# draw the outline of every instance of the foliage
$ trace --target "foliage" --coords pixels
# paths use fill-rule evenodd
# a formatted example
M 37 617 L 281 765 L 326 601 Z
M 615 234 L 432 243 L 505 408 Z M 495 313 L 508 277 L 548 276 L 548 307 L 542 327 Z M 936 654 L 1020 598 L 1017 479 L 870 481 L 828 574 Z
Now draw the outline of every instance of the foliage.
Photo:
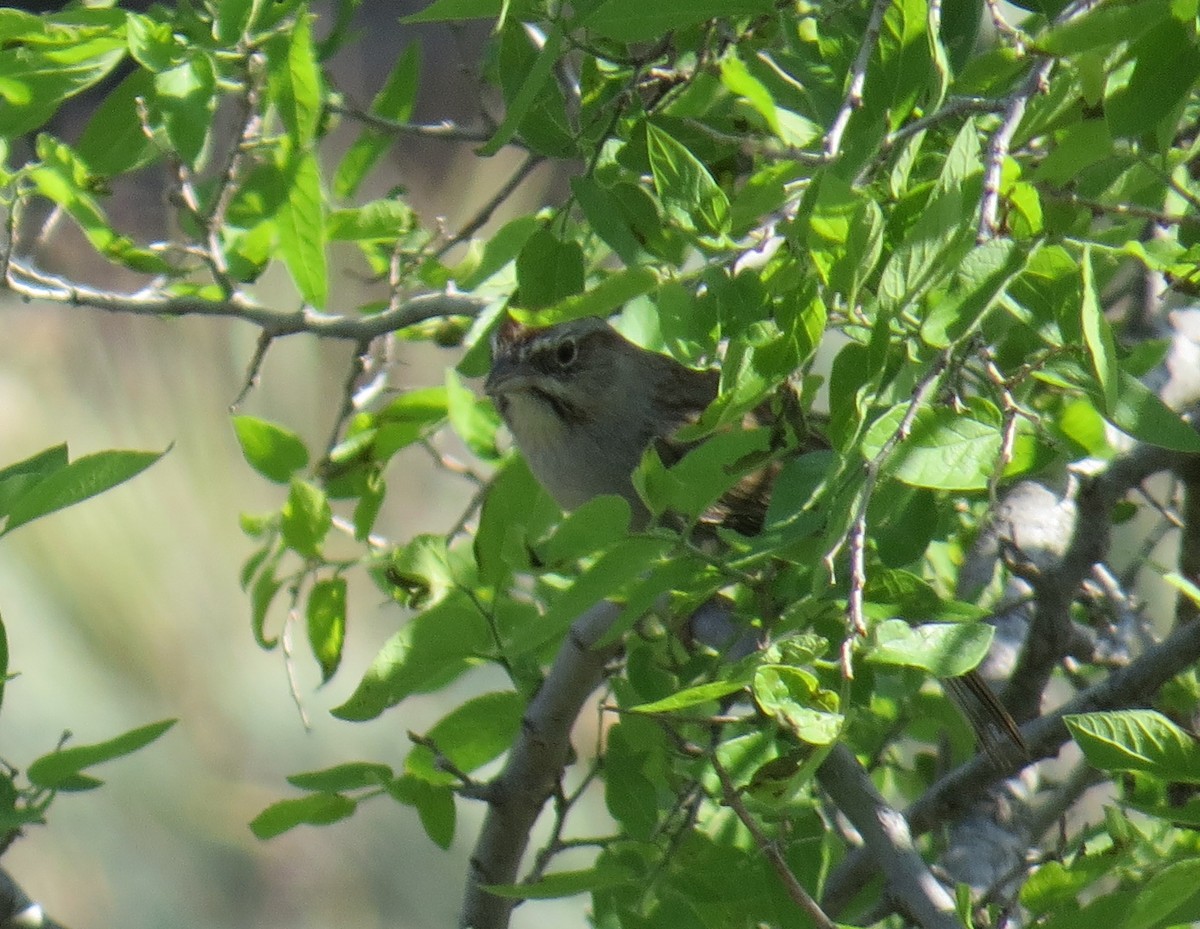
M 164 453 L 117 450 L 102 451 L 70 461 L 67 445 L 61 444 L 0 469 L 0 537 L 41 517 L 74 505 L 130 479 L 158 460 Z M 98 744 L 66 745 L 70 734 L 66 734 L 57 749 L 30 762 L 22 779 L 19 771 L 6 765 L 0 776 L 0 849 L 6 849 L 27 825 L 42 824 L 52 803 L 60 792 L 85 792 L 101 786 L 104 782 L 86 771 L 94 766 L 133 753 L 154 741 L 172 727 L 175 720 L 166 720 L 135 729 Z M 10 657 L 6 631 L 0 622 L 0 701 L 10 674 Z
M 618 612 L 600 647 L 624 638 L 620 670 L 606 680 L 604 737 L 556 797 L 554 832 L 526 875 L 494 879 L 496 895 L 533 898 L 589 892 L 597 925 L 807 925 L 795 888 L 766 864 L 773 848 L 801 886 L 817 891 L 849 860 L 816 784 L 834 742 L 851 746 L 895 805 L 917 800 L 935 779 L 934 753 L 948 730 L 962 763 L 970 738 L 931 680 L 973 669 L 987 653 L 1005 581 L 1028 580 L 1038 616 L 1013 679 L 1031 692 L 1017 714 L 1033 715 L 1071 627 L 1088 625 L 1079 587 L 1093 562 L 1102 561 L 1115 505 L 1145 477 L 1200 452 L 1200 435 L 1140 379 L 1163 359 L 1169 343 L 1144 338 L 1146 277 L 1194 294 L 1200 250 L 1197 0 L 1036 1 L 1015 27 L 985 3 L 624 0 L 434 0 L 410 25 L 485 19 L 492 29 L 481 78 L 504 103 L 480 128 L 413 124 L 422 60 L 416 43 L 401 50 L 366 112 L 345 103 L 326 68 L 354 45 L 351 0 L 328 22 L 299 1 L 216 0 L 136 13 L 100 2 L 41 16 L 0 9 L 0 183 L 15 242 L 27 202 L 47 199 L 72 219 L 100 256 L 146 278 L 144 288 L 121 294 L 41 272 L 9 241 L 4 286 L 22 296 L 143 314 L 231 316 L 263 331 L 254 371 L 274 337 L 299 332 L 353 341 L 361 349 L 331 445 L 310 449 L 289 427 L 242 415 L 232 422 L 249 466 L 281 486 L 279 510 L 242 519 L 255 548 L 242 573 L 257 642 L 275 649 L 279 617 L 302 617 L 323 680 L 340 673 L 348 587 L 365 576 L 412 611 L 334 715 L 368 720 L 490 664 L 506 673 L 509 689 L 471 698 L 414 741 L 402 768 L 371 760 L 291 778 L 304 795 L 274 804 L 251 824 L 258 836 L 342 819 L 384 797 L 414 808 L 436 845 L 452 841 L 460 797 L 499 803 L 487 770 L 520 739 L 524 712 L 576 620 L 607 600 Z M 563 516 L 497 435 L 498 415 L 462 382 L 487 370 L 487 336 L 504 311 L 535 324 L 612 313 L 628 337 L 691 364 L 720 363 L 720 395 L 690 436 L 710 441 L 671 469 L 649 453 L 635 478 L 651 509 L 695 521 L 746 464 L 784 463 L 762 535 L 722 530 L 719 556 L 663 525 L 630 534 L 625 504 L 603 498 Z M 1157 716 L 1071 716 L 1070 731 L 1100 769 L 1132 772 L 1104 823 L 1081 830 L 1019 890 L 1019 902 L 1040 926 L 1072 925 L 1102 912 L 1139 928 L 1195 919 L 1194 840 L 1172 825 L 1192 816 L 1164 799 L 1189 768 L 1190 742 Z M 571 175 L 563 201 L 482 234 L 491 209 L 453 235 L 416 215 L 401 192 L 370 201 L 358 194 L 393 142 L 406 133 L 473 141 L 484 159 L 511 145 L 527 154 L 510 187 L 547 161 Z M 1036 570 L 1015 554 L 973 591 L 959 574 L 998 494 L 1086 463 L 1097 474 L 1098 502 Z M 398 452 L 453 431 L 489 475 L 478 506 L 444 534 L 385 541 L 373 535 Z M 175 193 L 177 237 L 142 243 L 112 226 L 105 205 L 114 181 L 150 166 L 165 171 Z M 377 374 L 377 337 L 465 347 L 443 384 L 395 393 L 354 391 Z M 720 592 L 738 623 L 771 645 L 737 661 L 685 640 L 683 619 Z M 331 246 L 353 242 L 384 296 L 333 316 Z M 23 520 L 76 500 L 111 480 L 80 462 L 48 481 Z M 65 100 L 107 82 L 103 98 L 77 141 L 56 139 L 45 126 Z M 573 804 L 590 788 L 603 789 L 612 835 L 571 835 Z M 287 268 L 299 310 L 263 306 L 252 287 L 272 263 Z M 826 410 L 829 450 L 799 452 L 797 420 Z M 765 402 L 784 425 L 769 435 L 726 431 Z M 1176 718 L 1190 718 L 1199 700 L 1186 681 L 1171 689 Z M 594 845 L 591 867 L 555 870 L 559 852 Z M 981 889 L 981 904 L 1016 905 L 1012 879 Z M 1097 662 L 1076 668 L 1073 682 L 1085 695 L 1109 673 Z M 329 536 L 343 528 L 361 546 L 353 559 L 330 556 Z M 1123 465 L 1142 448 L 1164 454 L 1143 474 Z M 343 120 L 358 127 L 342 155 L 327 141 Z M 1126 700 L 1143 700 L 1163 683 L 1147 672 Z M 218 130 L 221 112 L 237 113 L 233 135 Z M 1086 905 L 1081 892 L 1115 875 Z

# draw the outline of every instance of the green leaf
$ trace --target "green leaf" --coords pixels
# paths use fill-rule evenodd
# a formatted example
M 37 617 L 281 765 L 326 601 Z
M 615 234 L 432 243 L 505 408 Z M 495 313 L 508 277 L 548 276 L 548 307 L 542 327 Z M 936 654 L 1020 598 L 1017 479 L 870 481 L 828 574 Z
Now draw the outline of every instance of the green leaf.
M 1170 118 L 1182 104 L 1200 75 L 1200 49 L 1197 45 L 1194 24 L 1187 25 L 1172 17 L 1168 17 L 1143 34 L 1130 48 L 1129 57 L 1135 62 L 1126 84 L 1118 85 L 1110 76 L 1108 93 L 1104 106 L 1104 114 L 1112 135 L 1116 137 L 1139 137 L 1156 129 L 1159 123 Z
M 595 286 L 583 293 L 573 294 L 562 299 L 545 309 L 531 314 L 515 313 L 519 317 L 530 316 L 535 324 L 544 325 L 590 316 L 606 317 L 628 302 L 653 290 L 659 284 L 659 275 L 650 267 L 634 267 L 615 272 L 606 276 Z
M 729 228 L 729 201 L 706 167 L 689 150 L 658 126 L 646 124 L 648 158 L 656 191 L 668 215 L 683 229 L 718 234 Z
M 5 686 L 9 676 L 9 648 L 6 628 L 1 618 L 0 620 L 0 706 L 2 706 Z
M 1070 732 L 1091 765 L 1107 771 L 1132 771 L 1145 773 L 1167 781 L 1200 783 L 1200 748 L 1189 734 L 1158 712 L 1149 710 L 1124 710 L 1120 711 L 1069 715 L 1064 720 Z
M 886 473 L 907 484 L 935 489 L 964 491 L 985 489 L 998 461 L 1002 439 L 999 421 L 983 420 L 967 412 L 959 413 L 949 407 L 920 409 L 914 418 L 908 437 L 899 442 L 885 466 Z M 900 426 L 910 406 L 909 401 L 895 405 L 871 425 L 862 442 L 862 454 L 868 460 L 873 459 Z M 987 408 L 974 404 L 983 413 Z
M 494 643 L 486 623 L 473 602 L 464 594 L 455 592 L 442 601 L 415 617 L 386 643 L 375 658 L 350 698 L 330 712 L 338 718 L 350 721 L 363 721 L 375 718 L 410 695 L 442 687 L 465 671 L 479 656 L 488 653 Z
M 973 249 L 962 257 L 950 293 L 936 304 L 922 323 L 921 336 L 926 343 L 937 348 L 944 348 L 973 332 L 982 322 L 987 313 L 1000 304 L 1010 284 L 1028 267 L 1030 253 L 1011 239 L 992 239 Z
M 1087 15 L 1075 17 L 1037 37 L 1032 46 L 1037 50 L 1052 55 L 1066 57 L 1099 48 L 1107 48 L 1134 40 L 1147 30 L 1162 23 L 1170 14 L 1169 0 L 1138 0 L 1129 4 L 1108 4 L 1088 11 Z
M 432 785 L 410 775 L 406 775 L 392 782 L 388 788 L 389 794 L 398 801 L 415 807 L 423 827 L 431 840 L 442 849 L 448 849 L 453 839 L 456 816 L 453 793 L 448 787 Z
M 529 4 L 507 0 L 435 0 L 422 11 L 400 18 L 402 23 L 426 23 L 449 22 L 481 18 L 492 19 L 499 17 L 507 7 L 511 16 L 521 17 L 529 13 Z
M 272 603 L 283 583 L 276 577 L 275 570 L 279 561 L 279 553 L 275 553 L 266 559 L 261 570 L 256 575 L 250 588 L 252 630 L 256 643 L 265 650 L 271 650 L 277 645 L 278 637 L 268 638 L 265 632 L 266 619 Z
M 796 737 L 811 745 L 823 746 L 831 744 L 841 734 L 845 721 L 843 716 L 836 711 L 838 703 L 837 695 L 821 687 L 815 674 L 803 668 L 777 664 L 764 664 L 755 670 L 752 686 L 755 701 L 761 711 L 775 720 Z
M 12 500 L 8 508 L 8 516 L 0 535 L 4 535 L 29 522 L 80 502 L 118 485 L 137 475 L 165 455 L 167 450 L 156 452 L 109 450 L 82 457 L 71 463 L 56 469 Z
M 136 99 L 150 97 L 153 91 L 153 75 L 140 69 L 127 76 L 109 93 L 93 112 L 76 146 L 80 158 L 99 175 L 114 176 L 143 166 L 158 157 L 159 152 L 143 131 L 137 111 Z
M 566 516 L 549 538 L 537 545 L 536 554 L 540 563 L 551 567 L 577 560 L 609 546 L 628 535 L 631 511 L 628 501 L 615 495 L 602 495 L 590 499 Z
M 564 633 L 570 624 L 585 611 L 603 599 L 617 595 L 671 549 L 671 543 L 669 539 L 633 536 L 619 542 L 603 554 L 579 576 L 573 584 L 559 593 L 547 610 L 537 646 L 554 641 Z
M 217 7 L 216 26 L 217 40 L 224 45 L 233 46 L 252 28 L 257 0 L 219 0 Z
M 545 875 L 532 884 L 486 884 L 480 886 L 490 894 L 509 899 L 555 899 L 632 884 L 635 879 L 631 871 L 623 867 L 611 864 L 580 870 L 556 872 Z
M 1171 918 L 1177 909 L 1195 900 L 1200 893 L 1200 858 L 1191 857 L 1167 864 L 1140 887 L 1121 923 L 1121 929 L 1150 929 L 1181 922 Z
M 276 483 L 288 483 L 294 473 L 306 467 L 309 460 L 308 453 L 302 440 L 293 432 L 268 421 L 246 415 L 232 417 L 233 426 L 244 456 L 249 464 L 263 476 Z
M 636 263 L 642 251 L 642 246 L 632 229 L 627 218 L 611 195 L 611 191 L 590 176 L 577 176 L 570 180 L 571 189 L 591 229 L 628 266 Z
M 712 19 L 770 14 L 774 8 L 773 0 L 662 0 L 649 6 L 643 0 L 604 0 L 589 14 L 585 14 L 580 25 L 594 31 L 607 38 L 622 42 L 635 42 L 656 40 L 673 31 Z
M 1126 372 L 1121 371 L 1117 401 L 1108 418 L 1117 427 L 1140 441 L 1172 450 L 1195 453 L 1200 451 L 1200 434 L 1146 386 Z M 1093 387 L 1089 392 L 1096 406 L 1102 406 L 1103 399 Z
M 500 587 L 506 583 L 512 572 L 529 566 L 530 540 L 540 538 L 548 527 L 561 515 L 561 511 L 533 476 L 523 458 L 515 457 L 494 478 L 484 498 L 473 548 L 481 580 L 486 585 Z
M 481 695 L 471 699 L 445 716 L 426 733 L 424 739 L 434 747 L 441 758 L 449 760 L 459 771 L 469 773 L 492 761 L 510 748 L 518 733 L 526 702 L 523 696 L 514 691 L 500 691 Z M 417 744 L 411 751 L 405 763 L 405 771 L 431 784 L 452 785 L 457 783 L 457 778 L 439 766 L 438 759 L 428 744 Z
M 319 559 L 322 544 L 332 524 L 332 513 L 326 494 L 321 488 L 297 478 L 293 478 L 287 500 L 281 510 L 281 530 L 285 544 L 306 559 Z
M 651 714 L 669 713 L 691 708 L 699 705 L 716 701 L 731 694 L 745 690 L 746 682 L 737 680 L 721 680 L 693 686 L 679 691 L 665 698 L 631 707 L 628 712 Z
M 333 211 L 328 215 L 326 235 L 329 240 L 356 241 L 382 240 L 394 241 L 411 231 L 415 224 L 414 213 L 408 205 L 397 199 L 374 200 L 354 208 Z
M 20 461 L 0 469 L 0 516 L 7 515 L 14 501 L 43 479 L 69 465 L 68 450 L 66 444 L 60 444 L 46 449 Z
M 308 796 L 280 801 L 271 805 L 250 822 L 250 829 L 257 838 L 263 840 L 275 837 L 300 825 L 326 825 L 345 819 L 355 812 L 357 804 L 354 800 L 335 793 L 316 793 Z
M 778 136 L 782 134 L 778 111 L 768 88 L 752 74 L 743 61 L 734 54 L 730 54 L 720 62 L 720 80 L 730 92 L 745 99 L 748 104 L 763 118 L 770 130 Z
M 131 12 L 126 12 L 126 34 L 130 55 L 146 69 L 152 72 L 162 72 L 181 64 L 186 56 L 186 46 L 176 38 L 169 23 L 158 21 L 146 16 Z
M 1090 249 L 1085 247 L 1081 262 L 1082 288 L 1081 311 L 1081 326 L 1085 343 L 1103 402 L 1102 410 L 1110 416 L 1118 401 L 1119 373 L 1115 344 L 1110 327 L 1102 312 L 1091 261 Z
M 386 82 L 372 102 L 369 113 L 399 123 L 405 123 L 410 120 L 416 100 L 421 63 L 421 45 L 414 42 L 409 44 L 399 56 Z M 349 148 L 339 164 L 333 180 L 333 188 L 338 197 L 354 197 L 362 181 L 394 141 L 394 135 L 367 127 Z
M 27 775 L 33 785 L 46 789 L 59 789 L 78 775 L 85 769 L 132 753 L 152 743 L 172 727 L 177 721 L 170 719 L 143 726 L 103 742 L 61 749 L 37 759 L 28 766 Z
M 29 175 L 42 195 L 62 206 L 79 226 L 96 249 L 107 258 L 144 272 L 163 272 L 168 267 L 159 256 L 148 250 L 136 246 L 129 238 L 118 233 L 93 195 L 94 180 L 89 169 L 70 147 L 47 135 L 38 136 L 36 147 L 43 164 L 30 170 Z
M 300 151 L 306 150 L 315 137 L 320 117 L 322 88 L 318 64 L 312 38 L 312 17 L 303 6 L 300 13 L 296 16 L 292 28 L 275 37 L 267 46 L 269 60 L 270 88 L 280 118 L 295 150 Z
M 502 421 L 491 402 L 478 396 L 463 384 L 457 372 L 448 366 L 445 371 L 445 381 L 448 417 L 454 431 L 476 456 L 486 461 L 496 461 L 501 457 L 496 445 L 496 433 Z
M 335 673 L 340 663 L 345 636 L 346 620 L 346 580 L 340 576 L 316 582 L 310 591 L 307 604 L 307 630 L 310 645 L 321 669 L 323 683 L 328 681 Z
M 384 764 L 367 762 L 355 762 L 341 764 L 327 769 L 287 776 L 287 781 L 295 787 L 312 792 L 332 793 L 378 787 L 385 785 L 393 779 L 394 773 L 390 767 Z
M 584 259 L 582 247 L 576 241 L 559 239 L 548 227 L 542 226 L 528 238 L 516 259 L 518 290 L 516 298 L 522 308 L 536 310 L 551 306 L 568 297 L 582 292 L 584 288 Z
M 325 224 L 320 169 L 314 152 L 302 152 L 291 156 L 284 172 L 286 195 L 276 214 L 281 254 L 303 299 L 317 308 L 323 308 L 327 299 L 328 283 L 325 248 Z
M 104 79 L 126 57 L 125 39 L 115 29 L 108 35 L 71 43 L 69 50 L 58 48 L 25 48 L 0 51 L 0 138 L 12 138 L 31 132 L 48 122 L 65 100 L 78 94 Z
M 505 117 L 490 140 L 479 149 L 479 155 L 487 157 L 493 155 L 512 139 L 550 81 L 553 69 L 557 63 L 563 47 L 563 34 L 558 28 L 551 28 L 546 35 L 544 43 L 532 65 L 525 74 L 516 96 L 507 102 Z
M 866 654 L 867 660 L 878 664 L 903 666 L 920 668 L 939 678 L 957 677 L 975 668 L 986 655 L 996 629 L 988 623 L 930 623 L 914 626 L 901 619 L 889 619 L 878 624 L 874 631 L 874 644 Z
M 216 108 L 216 76 L 213 62 L 205 54 L 194 54 L 184 63 L 158 73 L 154 77 L 154 103 L 161 116 L 167 136 L 175 150 L 186 164 L 196 167 L 206 146 Z

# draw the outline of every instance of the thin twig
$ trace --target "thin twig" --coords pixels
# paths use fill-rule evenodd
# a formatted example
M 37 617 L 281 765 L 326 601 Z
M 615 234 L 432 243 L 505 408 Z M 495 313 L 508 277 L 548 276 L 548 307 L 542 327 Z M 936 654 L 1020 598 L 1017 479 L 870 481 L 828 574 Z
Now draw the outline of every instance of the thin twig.
M 493 214 L 516 190 L 525 179 L 545 160 L 543 156 L 530 153 L 523 161 L 505 183 L 450 240 L 445 243 L 434 253 L 434 257 L 440 258 L 457 245 L 467 240 L 490 220 Z
M 767 836 L 744 804 L 727 770 L 714 753 L 709 760 L 721 783 L 723 799 L 750 833 L 756 845 L 764 855 L 779 879 L 792 902 L 804 912 L 821 929 L 836 929 L 836 924 L 821 908 L 817 902 L 798 881 L 776 843 Z
M 1008 155 L 1012 140 L 1023 117 L 1029 100 L 1043 89 L 1054 66 L 1054 58 L 1040 58 L 1021 84 L 1006 100 L 1000 125 L 992 135 L 986 159 L 977 236 L 977 241 L 983 243 L 995 237 L 999 230 L 998 220 L 1000 188 L 1003 164 Z
M 853 112 L 862 106 L 867 67 L 879 38 L 885 12 L 891 5 L 891 0 L 874 0 L 866 30 L 851 69 L 846 94 L 825 139 L 825 159 L 831 161 L 840 155 L 843 136 Z
M 479 128 L 466 128 L 448 120 L 431 123 L 419 123 L 399 122 L 385 118 L 355 107 L 333 104 L 328 107 L 331 112 L 352 119 L 380 132 L 398 135 L 482 144 L 492 138 L 493 130 L 487 127 Z M 518 139 L 509 144 L 520 144 Z
M 259 382 L 262 367 L 265 361 L 265 357 L 274 338 L 271 334 L 264 330 L 259 334 L 254 352 L 248 365 L 242 388 L 230 405 L 229 409 L 231 413 L 236 412 L 244 401 L 249 392 L 255 388 Z
M 265 307 L 239 292 L 224 300 L 211 300 L 195 296 L 177 296 L 157 290 L 120 293 L 94 288 L 36 270 L 32 265 L 12 258 L 4 285 L 20 297 L 74 306 L 86 306 L 104 311 L 163 317 L 203 316 L 236 318 L 255 325 L 273 338 L 306 333 L 317 337 L 360 342 L 435 318 L 450 316 L 474 317 L 488 305 L 488 300 L 451 289 L 411 297 L 392 309 L 373 315 L 348 315 L 328 314 L 310 308 L 288 311 Z

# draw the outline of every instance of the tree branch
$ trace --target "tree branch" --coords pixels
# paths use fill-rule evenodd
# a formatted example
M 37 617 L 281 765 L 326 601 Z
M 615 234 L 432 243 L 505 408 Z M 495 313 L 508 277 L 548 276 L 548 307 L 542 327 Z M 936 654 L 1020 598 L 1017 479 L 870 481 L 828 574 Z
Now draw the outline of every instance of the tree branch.
M 548 674 L 526 710 L 519 735 L 500 774 L 487 786 L 488 812 L 472 856 L 460 923 L 462 929 L 501 929 L 506 926 L 514 901 L 487 893 L 484 884 L 514 884 L 532 828 L 548 798 L 552 795 L 571 754 L 570 733 L 584 703 L 603 681 L 608 663 L 621 651 L 620 641 L 597 647 L 618 616 L 621 608 L 604 600 L 576 619 Z
M 1071 714 L 1119 709 L 1135 705 L 1147 699 L 1168 681 L 1200 659 L 1200 623 L 1191 623 L 1180 628 L 1125 667 L 1115 671 L 1056 710 L 1020 727 L 1033 760 L 1054 757 L 1069 737 L 1063 718 Z M 1014 761 L 1001 767 L 985 754 L 973 758 L 939 780 L 904 812 L 913 835 L 921 835 L 967 811 L 992 784 L 1015 773 L 1022 766 Z M 871 875 L 874 863 L 868 850 L 858 848 L 847 856 L 830 877 L 822 903 L 825 910 L 836 917 L 854 897 Z
M 837 745 L 816 772 L 822 787 L 863 838 L 862 849 L 885 874 L 889 895 L 897 907 L 925 929 L 962 929 L 953 898 L 936 879 L 914 845 L 905 817 L 886 802 L 852 753 L 844 745 Z
M 164 317 L 204 316 L 235 318 L 256 326 L 271 338 L 306 333 L 317 337 L 362 342 L 430 319 L 449 316 L 476 316 L 490 302 L 483 298 L 450 290 L 413 296 L 387 311 L 372 315 L 354 316 L 322 313 L 307 307 L 294 311 L 287 311 L 265 307 L 238 293 L 225 300 L 210 300 L 194 296 L 175 296 L 158 291 L 120 293 L 98 289 L 41 272 L 14 257 L 9 261 L 9 272 L 2 286 L 27 300 L 39 300 L 72 306 L 84 306 L 108 312 Z

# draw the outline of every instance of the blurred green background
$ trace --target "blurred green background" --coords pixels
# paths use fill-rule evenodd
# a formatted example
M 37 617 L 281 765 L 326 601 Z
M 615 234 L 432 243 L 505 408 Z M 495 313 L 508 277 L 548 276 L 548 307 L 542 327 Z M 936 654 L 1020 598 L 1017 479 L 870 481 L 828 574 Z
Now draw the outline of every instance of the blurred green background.
M 285 492 L 250 471 L 237 448 L 227 410 L 242 386 L 258 332 L 245 324 L 218 320 L 129 318 L 81 308 L 23 304 L 0 300 L 6 338 L 0 341 L 0 465 L 66 440 L 74 457 L 105 448 L 172 449 L 163 460 L 125 486 L 17 531 L 0 544 L 0 607 L 10 640 L 13 672 L 0 715 L 0 760 L 19 768 L 54 747 L 65 730 L 79 742 L 95 742 L 156 719 L 179 717 L 177 727 L 147 750 L 95 770 L 107 783 L 95 793 L 59 796 L 46 827 L 34 827 L 9 850 L 3 865 L 52 916 L 71 927 L 254 929 L 329 927 L 442 927 L 455 924 L 466 864 L 482 809 L 461 802 L 454 846 L 444 853 L 426 838 L 412 809 L 377 799 L 343 824 L 299 829 L 264 844 L 253 838 L 246 823 L 272 801 L 292 795 L 285 776 L 350 760 L 376 760 L 399 766 L 408 750 L 407 730 L 424 731 L 452 705 L 416 698 L 369 724 L 341 723 L 327 714 L 351 693 L 364 667 L 405 616 L 361 576 L 352 579 L 347 651 L 340 674 L 325 688 L 302 640 L 296 643 L 296 672 L 312 731 L 306 732 L 291 695 L 282 653 L 258 650 L 250 633 L 248 600 L 238 587 L 239 568 L 254 546 L 238 529 L 238 513 L 276 509 Z M 471 119 L 481 103 L 470 74 L 487 32 L 481 28 L 404 30 L 396 19 L 424 3 L 364 4 L 357 23 L 362 38 L 332 63 L 335 80 L 354 102 L 367 103 L 405 42 L 422 42 L 426 67 L 418 119 Z M 241 411 L 283 423 L 320 450 L 331 432 L 351 346 L 293 336 L 275 344 Z M 454 231 L 500 186 L 521 158 L 510 152 L 482 163 L 464 145 L 408 140 L 371 177 L 365 198 L 403 184 L 427 224 L 441 216 Z M 377 531 L 396 539 L 449 528 L 473 490 L 416 450 L 396 462 L 388 476 L 391 495 Z M 92 257 L 80 236 L 64 222 L 49 228 L 35 254 L 41 267 L 121 291 L 138 285 Z M 161 180 L 152 174 L 119 184 L 109 208 L 117 222 L 140 239 L 160 236 Z M 438 384 L 457 353 L 401 346 L 389 381 L 394 388 Z M 335 296 L 349 306 L 384 294 L 353 253 L 334 254 Z M 562 179 L 537 172 L 492 223 L 548 202 Z M 515 925 L 581 925 L 581 899 L 519 911 Z M 96 102 L 77 99 L 49 130 L 68 140 L 76 138 Z M 281 275 L 267 275 L 256 294 L 266 304 L 292 310 L 298 298 Z M 341 125 L 323 153 L 328 169 L 357 133 L 357 126 Z M 496 675 L 476 674 L 452 697 L 504 685 Z

